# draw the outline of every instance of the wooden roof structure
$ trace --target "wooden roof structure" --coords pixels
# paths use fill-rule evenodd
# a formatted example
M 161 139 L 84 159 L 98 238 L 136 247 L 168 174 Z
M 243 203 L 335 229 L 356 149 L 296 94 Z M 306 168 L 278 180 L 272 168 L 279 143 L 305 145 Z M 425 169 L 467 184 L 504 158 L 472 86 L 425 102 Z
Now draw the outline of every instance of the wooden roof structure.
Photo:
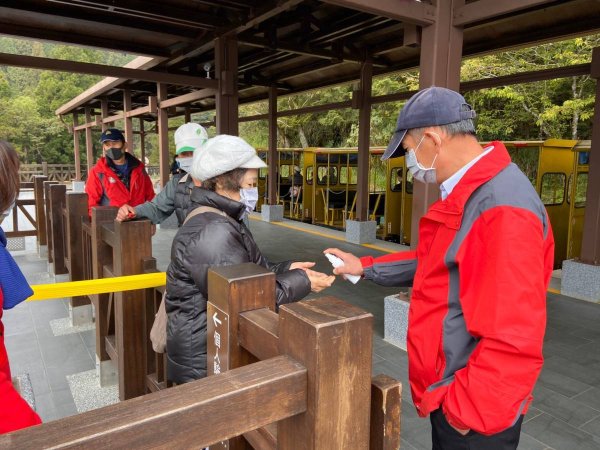
M 132 136 L 131 119 L 152 120 L 158 123 L 162 183 L 168 179 L 168 117 L 214 109 L 217 133 L 238 134 L 239 104 L 269 99 L 269 149 L 269 168 L 275 174 L 277 97 L 344 82 L 357 82 L 352 100 L 328 107 L 352 107 L 359 110 L 359 167 L 368 167 L 371 104 L 405 98 L 411 93 L 396 93 L 376 99 L 371 97 L 372 76 L 419 67 L 421 87 L 436 85 L 461 90 L 460 67 L 462 58 L 600 31 L 600 2 L 596 0 L 6 0 L 0 5 L 0 30 L 5 34 L 110 49 L 142 55 L 124 68 L 0 53 L 0 64 L 103 75 L 108 77 L 57 110 L 58 115 L 74 114 L 76 165 L 79 157 L 77 133 L 86 131 L 88 161 L 92 161 L 91 127 L 104 126 L 124 118 L 126 136 Z M 591 160 L 588 194 L 582 259 L 600 264 L 600 178 L 600 162 Z M 472 83 L 476 88 L 586 73 L 600 79 L 600 47 L 589 64 Z M 438 192 L 417 182 L 413 204 L 413 222 L 420 218 Z M 359 222 L 367 219 L 368 171 L 359 169 L 357 215 Z M 600 109 L 597 105 L 591 149 L 600 146 Z M 275 176 L 270 176 L 269 203 L 275 202 Z M 85 124 L 77 121 L 84 114 Z

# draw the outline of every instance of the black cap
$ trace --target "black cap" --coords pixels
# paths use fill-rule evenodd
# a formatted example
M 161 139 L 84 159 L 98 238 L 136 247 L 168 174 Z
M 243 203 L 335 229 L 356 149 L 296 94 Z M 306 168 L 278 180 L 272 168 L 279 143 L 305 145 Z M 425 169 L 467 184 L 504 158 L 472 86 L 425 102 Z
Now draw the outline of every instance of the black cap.
M 107 141 L 120 141 L 125 142 L 125 139 L 123 134 L 119 129 L 113 128 L 109 128 L 102 133 L 101 136 L 100 142 L 103 143 Z
M 385 160 L 389 158 L 403 156 L 405 152 L 401 145 L 406 133 L 410 129 L 449 124 L 475 118 L 475 112 L 460 93 L 448 89 L 434 86 L 420 91 L 412 96 L 400 111 L 397 122 L 396 130 L 381 159 Z

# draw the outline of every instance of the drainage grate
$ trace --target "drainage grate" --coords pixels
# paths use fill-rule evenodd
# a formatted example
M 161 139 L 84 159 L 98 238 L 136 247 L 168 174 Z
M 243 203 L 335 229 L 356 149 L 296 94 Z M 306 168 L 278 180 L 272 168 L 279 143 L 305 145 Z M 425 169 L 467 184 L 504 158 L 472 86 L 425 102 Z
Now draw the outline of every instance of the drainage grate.
M 25 238 L 23 237 L 15 237 L 13 238 L 8 238 L 7 241 L 7 249 L 10 251 L 20 251 L 25 250 Z

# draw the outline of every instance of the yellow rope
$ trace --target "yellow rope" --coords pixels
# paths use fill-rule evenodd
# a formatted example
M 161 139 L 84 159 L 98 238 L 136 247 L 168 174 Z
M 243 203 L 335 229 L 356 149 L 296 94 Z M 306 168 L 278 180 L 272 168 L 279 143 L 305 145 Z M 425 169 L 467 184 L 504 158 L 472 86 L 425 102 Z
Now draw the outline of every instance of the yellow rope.
M 162 286 L 166 284 L 166 272 L 155 272 L 157 273 L 135 275 L 89 280 L 48 284 L 32 285 L 33 295 L 26 300 L 28 301 L 35 301 L 79 296 L 142 289 Z

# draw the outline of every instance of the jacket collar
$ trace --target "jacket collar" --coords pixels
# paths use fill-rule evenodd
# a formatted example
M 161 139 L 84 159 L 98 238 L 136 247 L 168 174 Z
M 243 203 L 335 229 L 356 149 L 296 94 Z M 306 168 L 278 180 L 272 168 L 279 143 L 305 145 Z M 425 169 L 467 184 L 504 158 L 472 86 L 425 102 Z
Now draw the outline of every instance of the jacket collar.
M 510 156 L 504 144 L 498 141 L 494 141 L 484 147 L 493 147 L 489 154 L 482 158 L 468 170 L 455 187 L 449 196 L 443 202 L 441 199 L 432 204 L 427 215 L 434 219 L 440 213 L 445 214 L 462 215 L 463 210 L 466 203 L 473 192 L 479 187 L 493 178 L 511 163 Z M 460 220 L 456 225 L 454 220 L 452 223 L 456 226 L 460 226 Z
M 198 206 L 209 206 L 224 211 L 229 216 L 237 220 L 241 220 L 245 212 L 245 206 L 243 203 L 233 200 L 201 187 L 195 186 L 192 190 L 190 197 L 192 204 L 190 210 Z

